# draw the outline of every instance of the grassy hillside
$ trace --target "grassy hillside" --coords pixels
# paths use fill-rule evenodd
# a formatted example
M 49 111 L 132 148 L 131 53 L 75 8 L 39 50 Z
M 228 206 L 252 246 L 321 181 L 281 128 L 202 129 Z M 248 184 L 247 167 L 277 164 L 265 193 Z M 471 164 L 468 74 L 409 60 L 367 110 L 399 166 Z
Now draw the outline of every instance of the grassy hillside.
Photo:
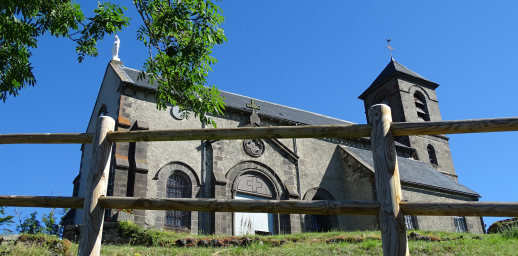
M 311 233 L 269 236 L 250 236 L 246 238 L 215 236 L 189 236 L 185 234 L 165 232 L 154 230 L 144 230 L 131 225 L 121 227 L 131 239 L 131 245 L 102 245 L 101 255 L 233 255 L 328 255 L 382 255 L 380 235 L 379 231 Z M 424 238 L 409 241 L 409 248 L 412 255 L 516 255 L 518 251 L 518 234 L 510 232 L 502 234 L 478 235 L 442 232 L 434 232 L 418 231 Z M 0 245 L 0 255 L 55 255 L 55 252 L 50 251 L 44 245 L 20 243 L 16 245 Z M 67 244 L 69 254 L 76 255 L 78 244 Z M 42 241 L 41 237 L 32 240 Z

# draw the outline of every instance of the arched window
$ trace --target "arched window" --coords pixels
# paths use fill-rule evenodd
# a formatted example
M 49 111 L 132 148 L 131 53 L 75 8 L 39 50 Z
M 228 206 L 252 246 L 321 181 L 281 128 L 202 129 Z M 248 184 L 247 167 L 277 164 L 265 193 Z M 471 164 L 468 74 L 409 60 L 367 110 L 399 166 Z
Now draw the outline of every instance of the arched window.
M 436 153 L 434 147 L 432 145 L 428 145 L 427 149 L 429 157 L 429 160 L 432 165 L 434 165 L 438 166 L 438 163 Z
M 188 177 L 183 174 L 179 172 L 175 172 L 170 176 L 168 177 L 166 186 L 167 198 L 190 198 L 192 189 L 191 184 Z M 180 231 L 188 231 L 190 228 L 190 212 L 180 211 L 166 211 L 165 220 L 165 225 L 169 229 Z
M 315 215 L 305 214 L 305 225 L 306 231 L 311 232 L 324 232 L 331 231 L 338 228 L 338 217 L 335 215 Z M 307 191 L 305 195 L 304 200 L 331 200 L 331 201 L 335 200 L 333 196 L 326 190 L 322 188 L 314 188 Z
M 416 91 L 414 95 L 414 99 L 417 113 L 418 119 L 420 121 L 430 121 L 430 119 L 426 103 L 426 100 L 422 93 L 418 91 Z
M 330 218 L 331 217 L 333 217 L 329 215 L 311 215 L 312 227 L 312 231 L 317 232 L 325 232 L 330 231 L 332 230 L 332 226 Z M 318 195 L 313 198 L 313 200 L 330 200 L 328 199 L 322 198 Z

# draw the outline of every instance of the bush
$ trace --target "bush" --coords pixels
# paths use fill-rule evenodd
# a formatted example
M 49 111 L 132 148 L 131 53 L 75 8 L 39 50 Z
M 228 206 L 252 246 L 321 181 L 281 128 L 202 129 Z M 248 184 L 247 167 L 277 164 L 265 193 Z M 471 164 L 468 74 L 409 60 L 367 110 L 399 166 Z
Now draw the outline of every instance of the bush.
M 129 222 L 119 222 L 118 224 L 119 232 L 120 236 L 129 240 L 129 243 L 133 245 L 148 246 L 164 246 L 168 247 L 174 244 L 175 238 L 168 232 L 164 232 L 159 230 L 151 229 L 146 229 L 139 226 L 133 223 Z
M 502 235 L 502 237 L 509 239 L 518 239 L 518 223 L 513 223 L 515 224 L 505 226 L 501 226 L 499 231 Z

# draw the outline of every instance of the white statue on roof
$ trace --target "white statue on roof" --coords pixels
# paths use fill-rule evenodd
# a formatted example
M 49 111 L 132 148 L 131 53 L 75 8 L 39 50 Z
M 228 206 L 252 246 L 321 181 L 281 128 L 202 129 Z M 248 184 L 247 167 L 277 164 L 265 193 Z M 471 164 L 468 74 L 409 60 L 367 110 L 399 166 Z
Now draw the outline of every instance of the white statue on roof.
M 114 36 L 115 40 L 115 41 L 111 50 L 112 54 L 112 60 L 120 61 L 120 59 L 118 57 L 119 48 L 120 44 L 120 40 L 117 35 Z

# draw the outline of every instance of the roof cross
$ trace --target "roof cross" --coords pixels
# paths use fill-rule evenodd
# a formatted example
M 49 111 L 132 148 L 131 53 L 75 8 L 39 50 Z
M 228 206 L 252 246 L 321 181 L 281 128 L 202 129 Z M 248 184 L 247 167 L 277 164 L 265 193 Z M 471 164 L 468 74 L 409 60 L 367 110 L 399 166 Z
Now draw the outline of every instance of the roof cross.
M 260 110 L 260 106 L 259 106 L 255 104 L 255 100 L 253 99 L 251 99 L 251 103 L 247 103 L 246 105 L 248 108 L 252 108 L 254 114 L 255 112 L 256 114 L 256 110 Z
M 388 44 L 386 47 L 387 48 L 390 50 L 391 59 L 392 57 L 393 59 L 392 54 L 392 50 L 394 50 L 394 49 L 390 44 L 391 39 L 386 39 L 386 40 Z

